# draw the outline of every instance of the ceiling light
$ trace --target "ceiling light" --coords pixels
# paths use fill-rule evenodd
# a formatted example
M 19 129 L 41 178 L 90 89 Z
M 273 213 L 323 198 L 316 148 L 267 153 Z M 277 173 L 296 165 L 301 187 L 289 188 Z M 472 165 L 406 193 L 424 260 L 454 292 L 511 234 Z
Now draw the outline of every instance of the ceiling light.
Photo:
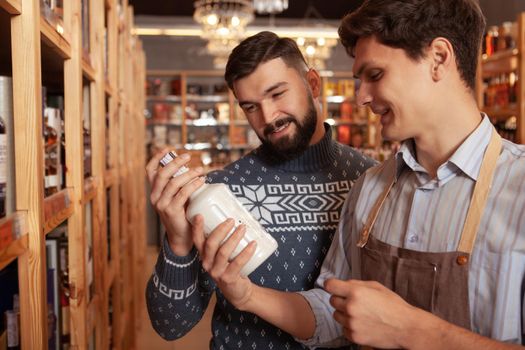
M 257 13 L 262 14 L 274 14 L 282 12 L 288 8 L 288 0 L 253 0 L 253 4 L 255 9 Z
M 226 37 L 230 39 L 242 40 L 245 36 L 245 27 L 254 19 L 254 14 L 252 2 L 248 0 L 199 0 L 194 3 L 195 9 L 193 17 L 195 21 L 201 25 L 202 29 L 201 37 L 207 40 Z

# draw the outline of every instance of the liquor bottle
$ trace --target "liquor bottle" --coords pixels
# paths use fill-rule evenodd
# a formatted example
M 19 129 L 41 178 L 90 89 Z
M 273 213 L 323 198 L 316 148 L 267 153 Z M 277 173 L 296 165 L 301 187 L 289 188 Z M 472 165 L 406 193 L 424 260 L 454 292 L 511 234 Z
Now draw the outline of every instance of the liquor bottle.
M 60 168 L 59 147 L 60 147 L 57 129 L 56 127 L 60 120 L 56 109 L 52 108 L 46 107 L 44 113 L 44 124 L 43 128 L 44 132 L 45 152 L 45 173 L 44 186 L 45 196 L 48 196 L 59 191 L 59 174 Z
M 229 190 L 225 184 L 204 184 L 192 194 L 186 212 L 186 216 L 190 223 L 195 215 L 200 214 L 204 216 L 204 232 L 206 237 L 210 234 L 212 230 L 228 218 L 234 218 L 236 221 L 236 226 L 227 236 L 231 235 L 236 227 L 241 224 L 246 225 L 246 232 L 230 257 L 231 260 L 240 253 L 250 242 L 255 240 L 257 244 L 255 252 L 248 262 L 244 265 L 240 272 L 242 276 L 247 276 L 260 265 L 277 249 L 278 245 L 277 241 L 265 231 L 261 225 L 246 209 Z M 169 152 L 160 161 L 162 166 L 166 165 L 178 156 L 173 152 Z M 188 171 L 189 169 L 185 167 L 181 167 L 174 177 L 179 175 Z

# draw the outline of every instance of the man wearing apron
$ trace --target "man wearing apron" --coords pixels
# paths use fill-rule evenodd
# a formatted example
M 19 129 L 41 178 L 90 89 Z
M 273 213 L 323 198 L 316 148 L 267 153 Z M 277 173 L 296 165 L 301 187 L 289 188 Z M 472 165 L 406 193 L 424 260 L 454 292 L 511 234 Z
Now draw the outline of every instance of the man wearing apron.
M 217 247 L 205 246 L 198 225 L 193 233 L 201 256 L 214 261 L 213 268 L 223 272 L 217 277 L 218 285 L 226 298 L 239 309 L 253 313 L 293 335 L 310 347 L 356 343 L 367 347 L 421 349 L 516 349 L 525 343 L 525 146 L 502 140 L 487 115 L 479 111 L 474 95 L 477 63 L 485 21 L 476 0 L 367 0 L 360 8 L 343 19 L 339 31 L 342 43 L 355 60 L 352 69 L 360 84 L 356 103 L 370 107 L 380 118 L 384 139 L 402 142 L 400 149 L 391 159 L 365 173 L 353 187 L 345 204 L 338 230 L 323 264 L 315 289 L 298 293 L 284 293 L 255 286 L 246 278 L 239 278 L 237 273 L 250 256 L 250 246 L 233 261 L 225 262 L 220 256 L 229 256 L 235 242 Z M 520 81 L 520 95 L 525 95 L 525 83 Z

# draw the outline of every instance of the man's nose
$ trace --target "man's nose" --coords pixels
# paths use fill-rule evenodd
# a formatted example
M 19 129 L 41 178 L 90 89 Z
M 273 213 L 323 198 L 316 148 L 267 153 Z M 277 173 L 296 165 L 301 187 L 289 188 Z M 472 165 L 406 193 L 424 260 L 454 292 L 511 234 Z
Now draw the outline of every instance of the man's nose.
M 356 101 L 359 106 L 364 106 L 369 105 L 372 101 L 372 97 L 366 84 L 361 83 L 361 84 L 357 91 L 357 96 Z
M 270 123 L 278 117 L 279 113 L 279 111 L 276 105 L 271 101 L 263 101 L 261 105 L 261 110 L 263 119 L 266 125 Z

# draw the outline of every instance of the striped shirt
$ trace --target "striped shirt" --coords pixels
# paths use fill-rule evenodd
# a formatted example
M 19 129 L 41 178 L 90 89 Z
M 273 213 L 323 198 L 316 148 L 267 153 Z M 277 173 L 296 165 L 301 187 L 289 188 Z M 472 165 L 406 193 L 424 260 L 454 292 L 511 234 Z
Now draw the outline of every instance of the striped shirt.
M 346 200 L 338 230 L 323 265 L 315 289 L 301 293 L 308 300 L 315 314 L 317 327 L 314 336 L 307 341 L 308 345 L 333 343 L 340 344 L 345 342 L 341 328 L 332 317 L 333 309 L 329 303 L 329 294 L 321 289 L 325 280 L 333 277 L 341 279 L 360 279 L 360 252 L 356 245 L 361 231 L 374 204 L 395 171 L 396 182 L 385 202 L 371 233 L 376 238 L 391 245 L 419 251 L 432 252 L 456 251 L 458 246 L 474 186 L 480 171 L 482 159 L 493 128 L 486 114 L 481 123 L 456 151 L 448 161 L 440 166 L 436 178 L 431 178 L 424 168 L 415 160 L 413 141 L 405 141 L 396 155 L 396 168 L 386 166 L 387 162 L 371 169 L 359 179 Z M 469 297 L 472 331 L 497 340 L 525 344 L 525 147 L 503 140 L 502 148 L 470 261 L 469 272 Z

